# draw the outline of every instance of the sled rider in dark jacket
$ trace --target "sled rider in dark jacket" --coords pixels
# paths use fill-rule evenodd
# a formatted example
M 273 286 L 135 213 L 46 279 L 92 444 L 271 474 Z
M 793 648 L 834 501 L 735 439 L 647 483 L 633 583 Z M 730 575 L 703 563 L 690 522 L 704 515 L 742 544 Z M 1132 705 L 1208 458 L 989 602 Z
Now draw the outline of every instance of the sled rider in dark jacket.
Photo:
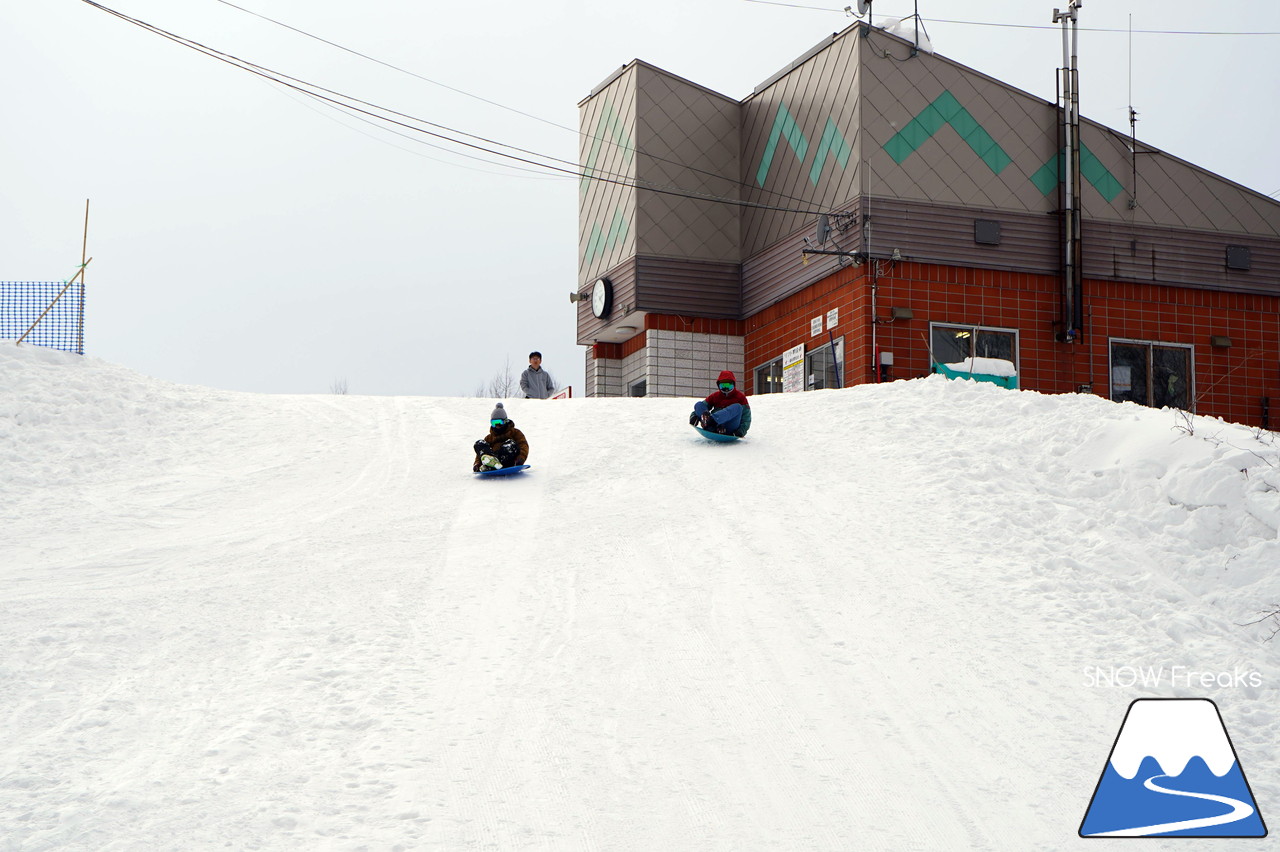
M 498 403 L 491 414 L 490 423 L 490 433 L 474 443 L 475 459 L 472 471 L 479 472 L 487 466 L 482 463 L 482 456 L 494 456 L 502 468 L 523 465 L 528 457 L 529 449 L 525 436 L 508 417 L 502 403 Z

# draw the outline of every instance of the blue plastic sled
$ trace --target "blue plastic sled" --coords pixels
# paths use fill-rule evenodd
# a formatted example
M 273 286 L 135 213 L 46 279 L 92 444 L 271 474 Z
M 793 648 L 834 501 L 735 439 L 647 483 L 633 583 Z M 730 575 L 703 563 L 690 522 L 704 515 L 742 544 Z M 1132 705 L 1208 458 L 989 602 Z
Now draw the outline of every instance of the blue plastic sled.
M 487 477 L 494 477 L 507 476 L 515 474 L 519 474 L 530 467 L 530 465 L 524 464 L 502 468 L 475 472 L 476 476 Z
M 739 440 L 739 436 L 732 434 L 723 434 L 707 430 L 695 425 L 694 427 L 703 437 L 716 442 L 731 442 Z

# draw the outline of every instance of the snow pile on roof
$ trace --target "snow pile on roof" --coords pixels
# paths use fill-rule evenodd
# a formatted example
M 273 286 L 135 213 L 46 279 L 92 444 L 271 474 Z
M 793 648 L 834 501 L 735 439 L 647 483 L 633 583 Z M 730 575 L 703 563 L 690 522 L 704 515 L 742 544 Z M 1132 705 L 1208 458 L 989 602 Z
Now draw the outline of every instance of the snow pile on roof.
M 1240 626 L 1280 597 L 1280 460 L 1273 434 L 1077 395 L 1053 397 L 937 377 L 843 390 L 755 397 L 752 434 L 734 445 L 704 442 L 685 424 L 692 400 L 630 399 L 507 402 L 531 444 L 530 473 L 504 482 L 473 478 L 470 445 L 485 432 L 493 400 L 238 394 L 168 385 L 95 360 L 0 344 L 0 678 L 5 736 L 0 739 L 0 826 L 13 849 L 435 848 L 692 850 L 1066 848 L 1075 834 L 1129 701 L 1140 695 L 1214 698 L 1262 809 L 1280 799 L 1280 672 L 1268 625 Z M 1139 668 L 1157 674 L 1144 685 L 1095 675 Z
M 883 26 L 886 32 L 913 43 L 921 50 L 930 53 L 934 52 L 933 44 L 924 27 L 916 15 L 909 15 L 896 20 L 892 20 Z

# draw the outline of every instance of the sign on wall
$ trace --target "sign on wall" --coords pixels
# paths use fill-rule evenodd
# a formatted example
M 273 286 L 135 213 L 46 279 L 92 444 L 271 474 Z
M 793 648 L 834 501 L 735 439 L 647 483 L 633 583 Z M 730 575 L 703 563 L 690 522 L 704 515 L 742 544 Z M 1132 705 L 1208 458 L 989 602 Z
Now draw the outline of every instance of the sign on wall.
M 783 370 L 783 392 L 803 392 L 805 382 L 805 348 L 803 344 L 791 348 L 785 352 L 782 358 Z
M 811 336 L 817 336 L 821 334 L 823 330 L 823 318 L 820 316 L 812 319 L 811 322 Z

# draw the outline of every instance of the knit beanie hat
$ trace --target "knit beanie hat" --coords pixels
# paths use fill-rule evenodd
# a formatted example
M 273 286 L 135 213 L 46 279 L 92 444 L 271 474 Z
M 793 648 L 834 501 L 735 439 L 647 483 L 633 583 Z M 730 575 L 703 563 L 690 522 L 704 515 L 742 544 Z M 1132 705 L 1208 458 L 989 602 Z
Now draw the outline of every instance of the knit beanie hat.
M 495 408 L 491 413 L 490 420 L 507 420 L 508 418 L 507 413 L 504 408 L 502 403 L 498 403 Z

